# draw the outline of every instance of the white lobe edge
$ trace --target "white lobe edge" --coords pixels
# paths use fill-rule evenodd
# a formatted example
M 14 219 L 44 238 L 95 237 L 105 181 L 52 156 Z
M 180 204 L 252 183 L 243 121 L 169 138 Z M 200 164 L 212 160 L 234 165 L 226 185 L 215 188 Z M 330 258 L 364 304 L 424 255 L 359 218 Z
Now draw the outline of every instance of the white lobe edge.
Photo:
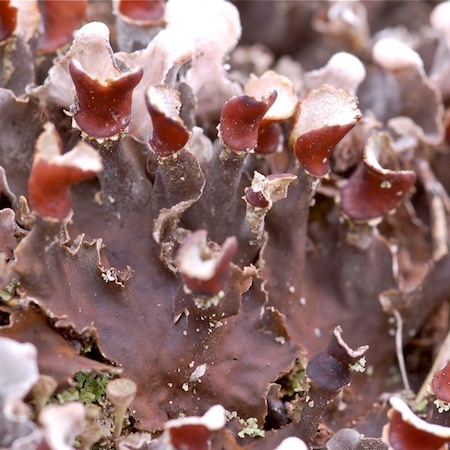
M 356 82 L 360 83 L 364 80 L 366 75 L 366 71 L 364 66 L 360 59 L 350 53 L 346 52 L 338 52 L 331 57 L 326 66 L 332 69 L 336 69 L 341 70 L 350 77 Z
M 76 437 L 81 434 L 85 426 L 85 408 L 80 402 L 72 402 L 62 405 L 49 405 L 45 407 L 39 416 L 39 422 L 44 426 L 46 441 L 52 450 L 74 450 L 73 444 Z
M 343 88 L 353 95 L 355 94 L 359 86 L 364 80 L 366 76 L 366 71 L 362 62 L 355 56 L 346 52 L 338 52 L 332 56 L 328 62 L 323 68 L 309 72 L 304 75 L 306 83 L 310 89 L 317 88 L 324 84 L 328 84 L 338 88 Z
M 65 55 L 64 60 L 72 60 L 78 69 L 86 73 L 92 79 L 97 80 L 104 85 L 109 84 L 123 77 L 128 76 L 132 73 L 140 70 L 139 66 L 132 68 L 128 66 L 125 62 L 116 58 L 109 40 L 110 32 L 107 26 L 100 22 L 90 22 L 79 29 L 75 34 L 73 42 L 67 54 Z
M 235 47 L 241 35 L 241 27 L 239 14 L 237 8 L 232 4 L 223 0 L 169 0 L 166 4 L 166 15 L 167 29 L 172 30 L 176 30 L 178 35 L 195 42 L 196 53 L 199 57 L 202 53 L 210 54 L 215 53 L 221 59 L 223 55 Z
M 181 39 L 174 28 L 173 30 L 164 29 L 158 33 L 145 49 L 130 54 L 121 52 L 115 55 L 131 67 L 142 67 L 144 72 L 141 80 L 132 93 L 132 117 L 129 126 L 129 133 L 141 142 L 146 142 L 152 129 L 151 120 L 145 102 L 145 96 L 147 91 L 150 86 L 164 83 L 170 84 L 174 83 L 180 67 L 187 61 L 191 59 L 194 51 L 193 43 L 188 39 Z
M 79 141 L 71 151 L 61 155 L 61 140 L 54 124 L 48 121 L 44 126 L 44 130 L 39 136 L 36 142 L 36 146 L 37 152 L 35 160 L 44 159 L 50 164 L 77 168 L 83 171 L 98 173 L 103 170 L 103 165 L 101 157 L 97 151 L 91 146 L 83 141 Z
M 252 73 L 244 88 L 245 94 L 253 97 L 262 102 L 266 98 L 268 92 L 277 91 L 277 97 L 275 101 L 264 116 L 264 120 L 279 121 L 289 119 L 295 112 L 298 101 L 298 97 L 294 89 L 292 82 L 286 77 L 270 70 L 258 77 Z
M 17 16 L 17 21 L 16 32 L 23 36 L 24 40 L 28 42 L 36 33 L 38 29 L 39 25 L 41 21 L 41 14 L 40 14 L 37 1 L 11 0 L 10 4 L 18 9 Z
M 296 437 L 288 437 L 281 442 L 279 446 L 277 446 L 275 450 L 308 450 L 308 448 L 304 442 L 300 439 Z
M 93 80 L 95 80 L 103 86 L 107 86 L 121 79 L 129 76 L 140 71 L 139 65 L 132 69 L 120 72 L 116 67 L 114 67 L 113 61 L 111 58 L 111 63 L 108 72 L 100 74 L 95 74 L 91 69 L 89 72 L 85 70 L 83 66 L 79 60 L 75 58 L 72 58 L 72 62 L 75 67 L 80 71 L 84 72 L 87 76 Z M 117 74 L 113 77 L 113 72 Z
M 55 63 L 50 69 L 43 85 L 33 87 L 29 86 L 26 91 L 36 97 L 46 104 L 54 104 L 67 109 L 72 105 L 76 93 L 74 84 L 68 66 L 71 59 L 78 60 L 80 64 L 78 68 L 89 73 L 89 76 L 94 79 L 101 80 L 114 79 L 119 72 L 112 48 L 109 42 L 109 30 L 107 26 L 100 22 L 91 22 L 86 24 L 75 33 L 73 41 L 69 49 L 65 55 L 56 59 Z M 126 67 L 123 63 L 121 66 Z
M 374 45 L 372 52 L 373 59 L 376 62 L 386 70 L 394 72 L 400 70 L 411 68 L 415 68 L 419 70 L 423 70 L 423 62 L 418 53 L 397 39 L 391 38 L 383 38 Z
M 178 91 L 172 87 L 164 84 L 159 84 L 161 85 L 151 86 L 147 91 L 147 97 L 152 106 L 161 112 L 167 117 L 178 118 L 180 113 L 181 105 L 180 95 Z
M 430 17 L 430 22 L 433 27 L 447 36 L 447 38 L 450 38 L 450 1 L 446 1 L 437 5 L 432 11 Z
M 108 47 L 110 46 L 109 42 L 110 32 L 108 26 L 101 22 L 89 22 L 76 31 L 74 35 L 74 40 L 72 45 L 90 45 L 94 42 L 100 42 Z
M 2 361 L 2 368 L 0 371 L 0 403 L 4 405 L 4 413 L 7 418 L 17 418 L 13 412 L 14 406 L 17 400 L 21 401 L 37 381 L 39 377 L 37 361 L 37 351 L 35 346 L 30 343 L 20 343 L 8 338 L 0 337 L 0 361 Z
M 395 171 L 382 167 L 379 162 L 378 158 L 381 152 L 385 152 L 388 150 L 394 152 L 392 138 L 387 132 L 378 132 L 369 137 L 365 146 L 363 153 L 363 162 L 384 176 L 391 175 L 395 175 L 397 176 L 401 174 L 411 173 L 411 170 L 399 170 Z
M 317 89 L 312 90 L 304 100 L 300 104 L 298 113 L 294 123 L 290 138 L 292 144 L 295 144 L 296 139 L 307 132 L 334 125 L 341 126 L 355 124 L 362 116 L 361 112 L 358 108 L 357 98 L 350 95 L 345 89 L 337 89 L 329 85 L 324 85 Z
M 103 169 L 103 165 L 101 157 L 95 149 L 84 141 L 80 141 L 73 149 L 61 156 L 61 158 L 55 163 L 77 168 L 83 171 L 89 172 L 100 173 Z
M 367 13 L 365 8 L 362 4 L 357 1 L 343 2 L 334 2 L 330 1 L 330 7 L 327 14 L 329 20 L 332 24 L 336 21 L 340 21 L 348 26 L 353 28 L 357 27 L 361 27 L 366 22 L 367 18 Z
M 359 358 L 363 356 L 368 349 L 370 347 L 367 345 L 361 346 L 354 350 L 349 347 L 343 339 L 342 336 L 342 329 L 340 326 L 336 326 L 333 332 L 338 342 L 346 351 L 349 356 L 353 358 Z
M 202 425 L 212 431 L 218 430 L 224 427 L 226 423 L 226 413 L 225 408 L 221 405 L 215 405 L 210 408 L 206 412 L 203 416 L 199 417 L 194 416 L 176 419 L 169 420 L 165 425 L 165 430 L 170 430 L 170 428 L 181 427 L 185 425 Z
M 227 238 L 223 244 L 220 252 L 215 252 L 210 249 L 207 244 L 207 230 L 198 230 L 190 235 L 181 246 L 178 255 L 178 267 L 180 272 L 187 277 L 200 280 L 210 280 L 216 273 L 217 266 L 228 247 L 235 238 Z
M 298 178 L 296 177 L 298 176 L 288 173 L 272 175 L 267 177 L 255 170 L 251 186 L 251 189 L 255 192 L 261 192 L 264 197 L 269 203 L 268 209 L 270 209 L 274 203 L 287 197 L 289 185 Z
M 392 150 L 392 140 L 390 136 L 386 133 L 380 132 L 370 136 L 365 146 L 363 154 L 363 160 L 366 164 L 382 174 L 386 175 L 394 172 L 390 170 L 383 168 L 378 161 L 378 157 L 380 153 L 381 149 L 387 149 Z
M 442 425 L 431 424 L 418 417 L 400 397 L 391 397 L 389 400 L 391 405 L 396 411 L 400 413 L 403 421 L 411 425 L 418 430 L 446 439 L 450 439 L 450 427 L 440 426 Z
M 224 407 L 221 405 L 214 405 L 203 415 L 201 419 L 205 425 L 211 430 L 218 430 L 224 427 L 226 422 L 226 413 Z
M 224 61 L 225 57 L 237 44 L 242 32 L 238 8 L 230 2 L 222 0 L 169 0 L 166 5 L 167 31 L 175 34 L 175 39 L 190 42 L 194 51 L 192 63 L 185 76 L 185 80 L 191 87 L 198 100 L 198 113 L 201 114 L 219 110 L 223 103 L 233 95 L 241 95 L 241 89 L 239 85 L 229 79 Z
M 38 137 L 35 144 L 35 148 L 37 152 L 35 157 L 35 161 L 40 159 L 44 159 L 48 161 L 52 161 L 57 158 L 61 156 L 62 150 L 62 143 L 59 135 L 54 124 L 52 122 L 48 122 L 43 125 L 44 130 Z

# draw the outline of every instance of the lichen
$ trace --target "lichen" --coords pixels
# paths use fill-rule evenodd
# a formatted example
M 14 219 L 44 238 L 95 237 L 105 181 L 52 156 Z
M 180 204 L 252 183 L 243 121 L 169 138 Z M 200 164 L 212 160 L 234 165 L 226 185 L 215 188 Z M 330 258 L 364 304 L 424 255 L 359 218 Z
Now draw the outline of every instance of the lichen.
M 349 365 L 349 369 L 354 372 L 365 372 L 366 368 L 366 357 L 364 356 L 357 361 L 353 364 L 351 364 Z
M 449 403 L 439 399 L 435 399 L 433 403 L 434 403 L 439 413 L 447 412 L 450 411 L 450 405 Z
M 252 437 L 264 437 L 265 435 L 265 431 L 262 427 L 258 425 L 258 422 L 256 418 L 251 417 L 244 421 L 245 426 L 242 430 L 238 432 L 238 437 L 243 438 L 247 436 Z

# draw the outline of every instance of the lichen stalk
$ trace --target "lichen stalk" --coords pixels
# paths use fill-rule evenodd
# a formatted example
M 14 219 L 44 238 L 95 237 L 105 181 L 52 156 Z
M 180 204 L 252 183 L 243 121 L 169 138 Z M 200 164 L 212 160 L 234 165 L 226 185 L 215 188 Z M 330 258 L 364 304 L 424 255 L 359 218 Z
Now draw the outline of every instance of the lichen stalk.
M 306 368 L 306 374 L 311 381 L 311 385 L 306 398 L 306 405 L 303 407 L 299 426 L 298 435 L 305 443 L 311 447 L 315 438 L 321 418 L 327 406 L 342 389 L 351 382 L 351 370 L 354 370 L 355 363 L 360 362 L 362 357 L 367 350 L 369 346 L 362 346 L 352 351 L 341 337 L 342 330 L 339 326 L 334 329 L 334 333 L 326 348 L 311 358 Z
M 261 208 L 255 207 L 247 203 L 246 210 L 245 220 L 243 224 L 242 233 L 245 240 L 248 241 L 251 246 L 256 247 L 261 245 L 264 233 L 265 218 L 268 212 L 268 208 Z
M 331 392 L 314 385 L 309 388 L 306 404 L 302 407 L 301 417 L 296 435 L 305 442 L 309 448 L 311 448 L 317 433 L 321 419 L 328 405 L 332 402 L 336 395 L 336 392 Z
M 101 197 L 99 200 L 107 208 L 119 213 L 122 211 L 127 211 L 137 207 L 145 206 L 149 200 L 151 186 L 149 181 L 146 176 L 143 162 L 139 160 L 137 143 L 131 139 L 127 138 L 126 139 L 110 140 L 106 140 L 102 142 L 95 140 L 90 141 L 90 144 L 97 149 L 102 158 L 104 166 L 103 172 L 98 176 L 101 187 Z
M 256 255 L 264 241 L 264 232 L 266 216 L 272 208 L 274 203 L 286 198 L 289 185 L 296 180 L 296 176 L 289 173 L 272 174 L 267 177 L 256 171 L 255 171 L 251 186 L 245 189 L 245 194 L 242 198 L 246 204 L 246 208 L 245 219 L 241 229 L 243 244 L 249 247 L 247 253 L 251 255 L 250 259 Z
M 438 181 L 431 168 L 429 162 L 422 158 L 418 158 L 415 164 L 415 169 L 424 187 L 428 194 L 428 199 L 431 223 L 433 251 L 433 259 L 436 261 L 448 254 L 449 237 L 448 222 L 447 218 L 450 212 L 450 201 L 449 197 L 441 183 Z
M 201 198 L 186 214 L 187 221 L 193 229 L 206 228 L 212 241 L 223 242 L 229 235 L 238 235 L 245 213 L 244 202 L 240 199 L 244 193 L 245 180 L 243 173 L 243 169 L 247 154 L 233 153 L 216 142 L 214 157 L 204 169 L 206 180 L 205 190 Z
M 37 217 L 32 229 L 30 233 L 21 242 L 18 246 L 15 253 L 18 261 L 13 265 L 13 272 L 19 276 L 28 286 L 45 286 L 45 288 L 41 288 L 39 293 L 44 296 L 54 288 L 52 274 L 59 273 L 62 281 L 65 277 L 62 268 L 57 257 L 60 241 L 60 234 L 62 231 L 62 225 L 60 222 L 45 220 Z M 25 260 L 20 257 L 21 254 L 29 252 L 31 250 L 36 258 L 33 263 L 33 267 L 30 267 L 30 261 Z
M 204 181 L 203 175 L 199 165 L 195 157 L 187 149 L 182 149 L 175 153 L 166 157 L 157 157 L 157 161 L 158 165 L 153 186 L 152 202 L 152 206 L 156 213 L 163 208 L 169 208 L 184 200 L 186 200 L 192 190 L 200 189 Z
M 270 269 L 263 265 L 262 272 L 268 282 L 268 289 L 272 292 L 276 292 L 276 298 L 283 302 L 283 312 L 289 317 L 291 311 L 300 309 L 299 299 L 303 298 L 304 292 L 303 274 L 306 260 L 307 228 L 310 207 L 320 180 L 308 174 L 300 167 L 296 167 L 295 172 L 297 179 L 290 187 L 287 200 L 275 204 L 267 218 L 265 228 L 268 234 L 268 241 L 262 250 L 262 260 L 267 261 L 282 249 L 284 261 L 289 261 L 289 266 L 296 269 L 286 270 L 285 264 L 273 264 Z M 306 323 L 309 319 L 304 315 L 305 323 L 292 324 L 288 319 L 287 326 L 289 334 L 301 342 L 302 329 L 307 329 Z M 279 225 L 288 219 L 291 225 L 287 231 L 279 232 Z

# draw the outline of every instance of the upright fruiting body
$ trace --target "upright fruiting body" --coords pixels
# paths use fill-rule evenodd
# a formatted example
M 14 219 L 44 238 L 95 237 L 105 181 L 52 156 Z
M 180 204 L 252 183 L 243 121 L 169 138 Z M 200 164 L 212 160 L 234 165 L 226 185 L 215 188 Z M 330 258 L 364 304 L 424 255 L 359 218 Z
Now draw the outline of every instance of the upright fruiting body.
M 310 89 L 317 89 L 326 84 L 341 89 L 345 89 L 350 95 L 356 95 L 358 88 L 366 76 L 366 70 L 362 62 L 357 57 L 350 53 L 344 52 L 338 52 L 332 56 L 326 65 L 320 69 L 305 73 L 305 80 L 306 86 Z
M 0 24 L 0 42 L 2 42 L 9 38 L 13 33 L 16 28 L 17 22 L 17 14 L 18 10 L 16 6 L 11 5 L 10 0 L 0 2 L 0 15 L 1 19 Z
M 143 70 L 138 68 L 120 73 L 114 78 L 105 80 L 100 80 L 90 75 L 82 66 L 78 60 L 74 59 L 69 62 L 69 68 L 76 90 L 76 101 L 73 109 L 74 119 L 78 127 L 89 136 L 95 138 L 112 138 L 125 130 L 131 120 L 131 108 L 132 92 L 142 78 Z
M 101 159 L 97 152 L 86 143 L 80 142 L 69 152 L 62 154 L 62 143 L 54 124 L 50 122 L 44 125 L 44 130 L 40 135 L 36 142 L 32 169 L 28 184 L 28 190 L 30 203 L 39 216 L 55 221 L 63 221 L 70 214 L 72 203 L 70 193 L 70 186 L 81 181 L 91 178 L 102 171 L 103 167 Z
M 190 134 L 179 116 L 181 106 L 180 95 L 175 89 L 167 85 L 151 86 L 146 95 L 146 102 L 149 113 L 152 120 L 152 130 L 149 142 L 153 150 L 158 157 L 166 157 L 174 154 L 185 146 L 189 138 Z
M 88 0 L 71 0 L 70 7 L 64 2 L 56 0 L 41 0 L 39 3 L 41 15 L 42 15 L 44 32 L 38 41 L 37 52 L 42 54 L 54 52 L 70 43 L 72 39 L 74 31 L 79 28 L 87 10 Z
M 263 236 L 264 230 L 265 217 L 275 202 L 287 197 L 289 185 L 296 180 L 296 176 L 290 173 L 276 174 L 271 174 L 266 177 L 255 171 L 251 186 L 245 189 L 245 194 L 243 198 L 246 203 L 246 214 L 245 227 L 249 234 L 248 238 L 251 244 L 255 245 L 260 242 Z
M 123 423 L 127 409 L 136 397 L 137 389 L 136 383 L 130 379 L 120 378 L 107 383 L 106 392 L 107 397 L 114 406 L 114 425 L 113 438 L 116 439 L 121 435 Z
M 390 170 L 382 168 L 378 161 L 378 155 L 392 150 L 392 141 L 389 135 L 385 133 L 377 133 L 370 137 L 364 150 L 363 161 L 341 190 L 341 208 L 345 215 L 352 221 L 377 221 L 393 211 L 402 203 L 409 194 L 416 180 L 416 174 L 410 170 Z
M 214 405 L 201 417 L 188 417 L 171 420 L 166 423 L 163 435 L 160 437 L 157 448 L 168 448 L 176 450 L 209 450 L 211 436 L 213 432 L 222 429 L 226 422 L 225 415 L 225 409 L 220 405 Z
M 136 22 L 143 25 L 148 26 L 162 23 L 163 21 L 165 6 L 165 0 L 117 0 L 116 3 L 118 4 L 117 9 L 123 19 L 131 22 L 132 23 Z
M 225 103 L 222 109 L 221 113 L 219 129 L 219 137 L 224 148 L 238 155 L 243 155 L 254 150 L 257 146 L 258 142 L 258 134 L 259 128 L 264 116 L 275 101 L 277 97 L 277 92 L 273 91 L 265 98 L 259 100 L 247 95 L 232 98 Z
M 362 116 L 357 106 L 357 99 L 344 90 L 324 85 L 318 89 L 312 90 L 306 98 L 300 102 L 294 121 L 294 125 L 290 134 L 290 143 L 300 164 L 307 173 L 316 177 L 322 177 L 328 174 L 331 169 L 330 163 L 331 153 L 335 145 L 355 126 Z
M 294 89 L 293 83 L 286 77 L 278 74 L 272 71 L 267 71 L 260 77 L 251 74 L 249 80 L 244 87 L 245 93 L 257 99 L 262 99 L 271 91 L 276 91 L 277 95 L 275 100 L 269 109 L 265 113 L 259 126 L 258 135 L 258 143 L 255 149 L 255 153 L 261 155 L 271 154 L 282 148 L 283 140 L 283 134 L 280 122 L 284 121 L 290 118 L 294 115 L 298 101 L 298 97 Z
M 220 293 L 225 289 L 230 273 L 230 264 L 237 250 L 237 240 L 233 237 L 228 238 L 223 244 L 221 249 L 215 249 L 209 246 L 207 242 L 207 230 L 198 230 L 190 235 L 179 249 L 177 258 L 179 271 L 182 275 L 185 290 L 191 293 L 196 297 L 204 297 L 208 299 L 216 296 L 220 297 Z
M 431 384 L 431 388 L 436 397 L 435 404 L 439 412 L 450 411 L 450 361 L 443 368 L 435 373 L 432 378 Z
M 310 360 L 306 368 L 306 373 L 311 382 L 311 386 L 308 392 L 307 402 L 302 411 L 300 426 L 299 435 L 308 445 L 312 445 L 317 432 L 321 417 L 326 408 L 342 388 L 350 383 L 352 374 L 351 366 L 361 360 L 369 346 L 362 346 L 354 350 L 347 345 L 341 336 L 342 330 L 340 327 L 336 327 L 328 345 L 323 351 L 313 356 Z
M 425 71 L 423 61 L 417 52 L 399 40 L 392 38 L 379 39 L 373 47 L 372 53 L 374 61 L 384 69 L 387 75 L 386 82 L 393 84 L 389 96 L 393 100 L 382 114 L 386 120 L 389 127 L 399 136 L 407 136 L 412 139 L 432 145 L 437 145 L 441 142 L 444 133 L 443 120 L 443 112 L 441 96 L 436 86 L 428 77 Z
M 31 390 L 36 408 L 36 411 L 38 415 L 43 409 L 49 398 L 55 391 L 57 387 L 57 381 L 50 376 L 46 375 L 41 375 Z
M 45 439 L 45 443 L 50 450 L 73 450 L 75 438 L 82 432 L 85 424 L 85 409 L 82 403 L 76 402 L 71 402 L 61 405 L 57 404 L 47 405 L 40 414 L 38 419 L 44 430 Z
M 450 428 L 438 425 L 431 424 L 418 417 L 400 397 L 392 397 L 390 401 L 392 408 L 388 411 L 389 423 L 383 428 L 383 439 L 389 446 L 389 450 L 444 450 L 444 444 L 450 440 Z
M 101 424 L 100 413 L 101 415 L 101 408 L 98 406 L 93 404 L 89 404 L 85 406 L 86 419 L 85 426 L 83 432 L 78 436 L 78 440 L 80 443 L 80 450 L 90 450 L 94 444 L 100 440 L 104 435 L 104 431 Z

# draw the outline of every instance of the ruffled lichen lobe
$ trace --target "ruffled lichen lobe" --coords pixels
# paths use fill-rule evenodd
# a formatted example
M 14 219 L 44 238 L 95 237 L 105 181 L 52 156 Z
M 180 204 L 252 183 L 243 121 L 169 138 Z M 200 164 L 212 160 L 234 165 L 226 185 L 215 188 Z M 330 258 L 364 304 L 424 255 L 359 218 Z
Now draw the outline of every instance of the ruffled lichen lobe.
M 265 99 L 259 100 L 247 95 L 232 98 L 225 103 L 221 111 L 219 131 L 219 135 L 224 147 L 237 154 L 244 154 L 255 149 L 258 143 L 258 131 L 263 117 L 276 100 L 277 94 L 275 90 L 266 97 Z
M 312 90 L 304 100 L 300 102 L 296 114 L 293 127 L 290 134 L 290 144 L 293 148 L 297 159 L 306 172 L 314 176 L 319 177 L 327 175 L 331 169 L 330 161 L 331 153 L 335 145 L 355 126 L 362 116 L 357 106 L 357 98 L 350 96 L 344 89 L 338 89 L 325 85 L 318 89 Z
M 376 156 L 392 148 L 392 141 L 388 134 L 379 133 L 369 138 L 364 151 L 363 160 L 341 191 L 341 209 L 350 220 L 357 221 L 370 221 L 382 218 L 390 213 L 404 201 L 410 193 L 416 181 L 416 174 L 410 170 L 389 170 L 381 167 Z
M 37 140 L 31 173 L 28 184 L 28 190 L 31 205 L 40 216 L 60 221 L 66 218 L 69 214 L 72 206 L 72 202 L 69 189 L 74 184 L 93 177 L 103 170 L 101 159 L 95 150 L 86 143 L 81 142 L 68 153 L 62 154 L 62 144 L 61 139 L 52 123 L 44 124 L 44 130 Z
M 74 59 L 69 62 L 69 70 L 75 85 L 76 93 L 75 105 L 72 109 L 76 125 L 85 133 L 94 138 L 110 138 L 117 135 L 125 130 L 131 121 L 131 113 L 132 91 L 142 79 L 143 70 L 139 68 L 123 73 L 115 78 L 103 81 L 95 78 L 85 71 L 78 60 Z

